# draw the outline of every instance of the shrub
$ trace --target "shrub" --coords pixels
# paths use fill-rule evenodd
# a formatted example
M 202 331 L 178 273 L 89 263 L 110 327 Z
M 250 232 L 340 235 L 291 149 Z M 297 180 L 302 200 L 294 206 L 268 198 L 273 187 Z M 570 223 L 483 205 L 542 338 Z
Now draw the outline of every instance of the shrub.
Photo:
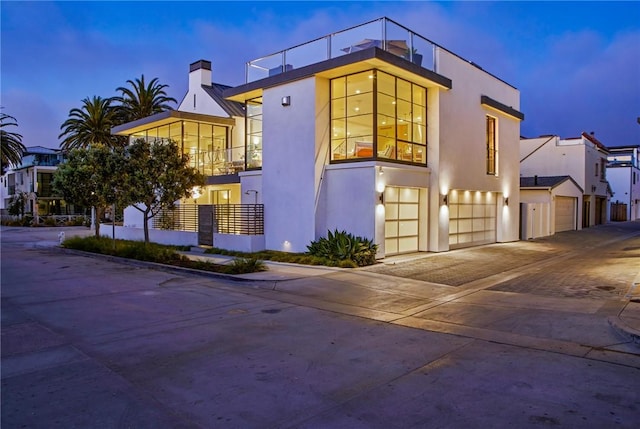
M 184 250 L 184 246 L 166 246 L 153 243 L 149 243 L 145 246 L 143 241 L 115 240 L 115 250 L 112 238 L 91 236 L 89 237 L 71 237 L 63 242 L 63 247 L 89 252 L 115 256 L 132 259 L 165 264 L 201 270 L 231 274 L 240 274 L 267 270 L 264 263 L 254 258 L 242 259 L 235 259 L 231 265 L 222 265 L 206 261 L 194 261 L 176 252 L 180 249 Z
M 43 222 L 45 226 L 56 226 L 56 222 L 55 218 L 52 217 L 48 217 L 44 219 L 44 222 Z
M 229 274 L 240 274 L 263 271 L 267 269 L 263 262 L 255 258 L 238 258 L 233 260 L 231 264 L 227 266 L 227 270 L 224 271 Z
M 363 266 L 375 264 L 375 256 L 377 252 L 377 245 L 368 239 L 353 235 L 344 231 L 339 231 L 336 229 L 333 233 L 329 230 L 326 238 L 322 237 L 318 240 L 311 243 L 307 248 L 310 255 L 321 257 L 340 263 L 343 261 L 351 261 L 357 266 Z M 345 262 L 344 265 L 350 265 Z

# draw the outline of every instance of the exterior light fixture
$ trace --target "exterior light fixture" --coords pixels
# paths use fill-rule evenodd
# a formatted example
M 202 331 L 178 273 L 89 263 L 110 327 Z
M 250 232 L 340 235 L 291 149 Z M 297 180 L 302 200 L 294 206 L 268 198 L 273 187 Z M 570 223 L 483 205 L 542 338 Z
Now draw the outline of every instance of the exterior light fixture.
M 381 166 L 379 170 L 379 175 L 383 175 L 384 173 L 383 169 Z
M 384 192 L 380 192 L 379 196 L 379 200 L 380 204 L 384 204 Z
M 449 195 L 445 194 L 443 195 L 442 196 L 442 204 L 446 206 L 448 206 L 448 196 Z
M 507 196 L 504 200 L 504 205 L 507 206 L 509 205 L 509 199 Z
M 290 106 L 291 102 L 291 97 L 289 96 L 284 96 L 283 98 L 282 96 L 281 102 L 282 106 Z

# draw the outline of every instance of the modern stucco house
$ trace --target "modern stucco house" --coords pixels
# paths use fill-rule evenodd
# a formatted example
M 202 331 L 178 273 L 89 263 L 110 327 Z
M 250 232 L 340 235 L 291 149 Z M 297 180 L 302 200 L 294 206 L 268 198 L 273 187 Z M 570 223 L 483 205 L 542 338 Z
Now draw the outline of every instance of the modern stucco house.
M 607 169 L 607 177 L 613 191 L 612 206 L 618 206 L 616 220 L 635 220 L 640 219 L 640 146 L 636 145 L 621 147 L 613 147 L 609 149 Z
M 30 146 L 24 152 L 20 164 L 11 166 L 1 179 L 0 194 L 0 209 L 8 209 L 15 196 L 22 195 L 24 199 L 24 212 L 34 215 L 63 215 L 74 214 L 74 207 L 67 205 L 60 196 L 56 196 L 51 187 L 53 176 L 60 163 L 64 161 L 65 156 L 61 150 L 47 148 L 40 146 Z
M 533 138 L 521 138 L 520 143 L 520 174 L 527 184 L 535 177 L 568 176 L 582 192 L 579 196 L 575 194 L 577 187 L 565 185 L 562 189 L 555 189 L 553 213 L 549 211 L 551 217 L 547 221 L 552 231 L 558 232 L 570 229 L 578 229 L 608 222 L 608 201 L 612 193 L 607 178 L 607 157 L 610 150 L 593 135 L 584 132 L 578 137 L 563 139 L 556 135 L 550 135 Z M 525 189 L 520 196 L 523 204 L 540 202 L 538 198 L 530 198 L 533 194 Z M 555 216 L 560 213 L 566 213 L 560 217 Z M 528 208 L 523 207 L 523 215 Z M 574 219 L 568 218 L 571 213 Z
M 382 18 L 246 63 L 246 83 L 232 88 L 212 82 L 212 63 L 203 59 L 190 65 L 189 88 L 178 109 L 114 128 L 113 133 L 133 137 L 177 139 L 196 167 L 208 176 L 207 186 L 181 205 L 198 204 L 200 241 L 207 242 L 209 231 L 201 221 L 213 216 L 213 246 L 249 249 L 262 248 L 300 252 L 311 242 L 335 228 L 373 239 L 379 246 L 379 257 L 414 251 L 441 251 L 478 244 L 513 241 L 519 238 L 520 123 L 525 117 L 519 110 L 519 91 L 491 73 L 389 19 Z M 124 228 L 140 228 L 140 219 L 126 209 Z

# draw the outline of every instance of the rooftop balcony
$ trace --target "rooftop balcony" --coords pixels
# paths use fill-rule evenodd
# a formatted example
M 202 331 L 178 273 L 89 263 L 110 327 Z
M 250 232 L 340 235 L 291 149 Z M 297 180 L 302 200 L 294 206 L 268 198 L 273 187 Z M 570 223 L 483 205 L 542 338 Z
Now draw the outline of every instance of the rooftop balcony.
M 404 58 L 430 71 L 436 72 L 435 53 L 436 44 L 388 18 L 384 17 L 351 28 L 327 35 L 311 41 L 286 49 L 268 56 L 249 61 L 246 65 L 246 83 L 255 81 L 287 71 L 313 64 L 372 47 L 376 47 L 400 57 Z

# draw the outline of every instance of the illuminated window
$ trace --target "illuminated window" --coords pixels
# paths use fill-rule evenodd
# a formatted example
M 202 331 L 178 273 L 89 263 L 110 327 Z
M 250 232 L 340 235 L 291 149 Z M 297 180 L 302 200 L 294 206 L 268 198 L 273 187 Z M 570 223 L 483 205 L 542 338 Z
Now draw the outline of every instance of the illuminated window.
M 415 164 L 426 165 L 427 126 L 426 121 L 426 89 L 410 82 L 376 70 L 371 70 L 331 80 L 331 161 L 366 159 L 386 159 Z
M 486 140 L 487 162 L 487 174 L 496 175 L 497 173 L 497 149 L 496 126 L 496 118 L 490 116 L 486 116 Z

